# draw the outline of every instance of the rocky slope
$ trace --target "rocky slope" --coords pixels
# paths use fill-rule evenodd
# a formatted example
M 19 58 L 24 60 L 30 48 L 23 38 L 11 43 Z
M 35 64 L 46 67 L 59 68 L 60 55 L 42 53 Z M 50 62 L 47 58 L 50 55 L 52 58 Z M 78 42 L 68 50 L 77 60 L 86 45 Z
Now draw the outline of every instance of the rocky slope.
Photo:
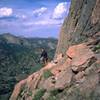
M 48 39 L 42 38 L 23 38 L 14 36 L 10 34 L 3 34 L 1 35 L 0 36 L 0 100 L 8 100 L 7 98 L 9 97 L 13 89 L 15 84 L 21 80 L 25 78 L 30 74 L 38 70 L 42 67 L 42 64 L 38 63 L 39 58 L 41 50 L 41 48 L 48 48 L 48 50 L 47 51 L 50 59 L 53 58 L 54 53 L 56 48 L 57 40 L 52 38 L 46 38 Z
M 70 12 L 68 16 L 65 20 L 61 30 L 57 48 L 54 61 L 52 61 L 42 68 L 42 69 L 31 75 L 26 79 L 21 81 L 16 85 L 12 94 L 10 100 L 100 100 L 100 0 L 77 0 L 71 0 L 71 5 Z

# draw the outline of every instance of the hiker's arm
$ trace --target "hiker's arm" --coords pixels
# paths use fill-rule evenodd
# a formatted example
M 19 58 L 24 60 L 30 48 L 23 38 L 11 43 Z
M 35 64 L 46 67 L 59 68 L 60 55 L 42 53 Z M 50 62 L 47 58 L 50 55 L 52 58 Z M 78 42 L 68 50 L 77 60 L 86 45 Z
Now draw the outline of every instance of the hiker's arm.
M 44 52 L 42 52 L 41 55 L 42 58 L 44 56 Z

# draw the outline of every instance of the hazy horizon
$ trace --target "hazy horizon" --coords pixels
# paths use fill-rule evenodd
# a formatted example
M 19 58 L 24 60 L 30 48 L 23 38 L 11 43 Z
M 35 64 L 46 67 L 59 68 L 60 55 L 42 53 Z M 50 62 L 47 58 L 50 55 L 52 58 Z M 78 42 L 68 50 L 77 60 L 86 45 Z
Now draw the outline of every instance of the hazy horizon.
M 10 33 L 0 33 L 0 35 L 10 35 L 21 38 L 30 38 L 28 39 L 35 38 L 42 38 L 46 39 L 50 38 L 54 39 L 58 39 L 58 37 L 49 36 L 51 37 L 47 36 L 49 37 L 39 36 L 29 36 L 31 37 L 19 35 Z
M 69 11 L 70 4 L 70 0 L 41 0 L 43 1 L 39 0 L 36 1 L 32 0 L 8 0 L 0 0 L 0 34 L 5 33 L 10 33 L 16 36 L 29 37 L 40 37 L 45 38 L 52 37 L 57 38 L 60 30 L 60 28 L 64 20 L 65 16 L 67 16 Z

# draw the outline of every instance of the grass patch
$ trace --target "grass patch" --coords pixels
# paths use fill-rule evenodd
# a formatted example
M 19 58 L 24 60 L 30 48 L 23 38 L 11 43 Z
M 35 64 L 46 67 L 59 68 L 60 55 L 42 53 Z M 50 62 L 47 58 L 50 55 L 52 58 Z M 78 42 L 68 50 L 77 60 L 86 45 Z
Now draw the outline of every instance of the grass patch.
M 100 44 L 99 44 L 97 45 L 96 45 L 93 51 L 95 51 L 99 53 L 100 51 Z
M 50 77 L 50 76 L 54 76 L 53 75 L 50 70 L 46 70 L 45 72 L 44 70 L 43 77 L 46 79 Z
M 31 67 L 30 72 L 31 73 L 36 72 L 36 71 L 41 69 L 43 65 L 39 63 L 35 64 L 37 65 Z
M 96 50 L 100 49 L 100 44 L 95 47 Z
M 23 86 L 19 94 L 18 98 L 22 98 L 23 95 L 26 91 L 25 85 L 24 88 Z
M 34 96 L 33 100 L 41 100 L 41 98 L 44 94 L 46 91 L 45 89 L 39 89 Z
M 59 100 L 55 98 L 57 97 L 53 96 L 50 96 L 50 98 L 49 96 L 47 100 Z
M 56 96 L 60 93 L 64 91 L 63 90 L 55 89 L 51 91 L 50 90 L 50 95 L 47 100 L 58 100 Z
M 32 91 L 29 91 L 28 94 L 30 96 L 32 96 Z

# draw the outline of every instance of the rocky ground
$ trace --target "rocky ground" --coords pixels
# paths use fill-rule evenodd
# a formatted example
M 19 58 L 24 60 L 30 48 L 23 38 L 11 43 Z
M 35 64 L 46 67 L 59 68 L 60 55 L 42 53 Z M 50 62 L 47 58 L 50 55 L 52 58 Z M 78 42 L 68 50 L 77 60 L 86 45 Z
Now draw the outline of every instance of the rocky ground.
M 48 65 L 43 68 L 39 71 L 30 75 L 27 79 L 23 80 L 16 85 L 13 93 L 10 99 L 11 100 L 24 100 L 25 97 L 25 100 L 65 100 L 100 100 L 97 98 L 100 98 L 100 90 L 99 92 L 100 84 L 100 58 L 99 54 L 95 54 L 90 48 L 87 43 L 82 43 L 82 44 L 71 46 L 66 53 L 67 58 L 65 62 L 66 63 L 61 64 L 64 57 L 63 57 L 60 55 L 58 59 L 53 62 L 48 63 Z M 40 92 L 40 93 L 37 92 L 41 91 Z M 96 56 L 98 55 L 99 57 Z M 43 94 L 41 94 L 42 92 Z M 55 94 L 56 92 L 56 96 Z M 43 92 L 44 90 L 44 93 Z M 74 96 L 71 96 L 72 95 Z M 66 99 L 67 98 L 69 99 Z M 75 99 L 76 98 L 78 99 Z M 83 99 L 80 99 L 81 98 Z M 88 99 L 89 98 L 91 99 Z

